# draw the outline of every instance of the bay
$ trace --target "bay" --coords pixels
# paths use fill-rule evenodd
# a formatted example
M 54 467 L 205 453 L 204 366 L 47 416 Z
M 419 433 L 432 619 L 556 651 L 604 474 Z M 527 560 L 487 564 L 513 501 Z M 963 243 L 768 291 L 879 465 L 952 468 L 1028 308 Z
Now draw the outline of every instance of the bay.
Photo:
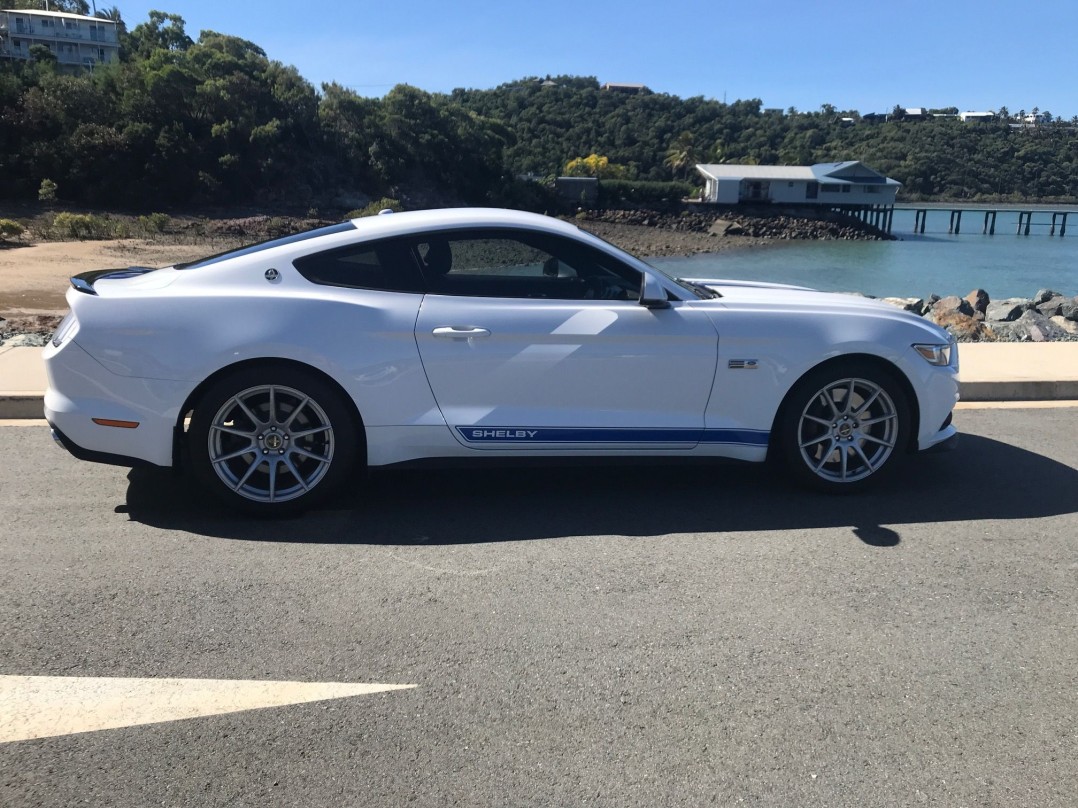
M 803 285 L 827 291 L 858 292 L 879 297 L 892 296 L 964 295 L 976 288 L 986 289 L 992 299 L 1033 296 L 1038 290 L 1047 288 L 1069 296 L 1078 295 L 1078 212 L 1070 213 L 1066 237 L 1048 235 L 1051 214 L 1035 213 L 1031 236 L 1016 235 L 1017 213 L 1002 212 L 997 216 L 995 236 L 982 235 L 984 213 L 968 210 L 963 214 L 961 235 L 948 235 L 949 209 L 941 207 L 929 213 L 925 235 L 913 234 L 914 212 L 895 210 L 892 232 L 899 241 L 789 241 L 757 248 L 679 258 L 653 258 L 651 263 L 687 278 L 734 278 Z

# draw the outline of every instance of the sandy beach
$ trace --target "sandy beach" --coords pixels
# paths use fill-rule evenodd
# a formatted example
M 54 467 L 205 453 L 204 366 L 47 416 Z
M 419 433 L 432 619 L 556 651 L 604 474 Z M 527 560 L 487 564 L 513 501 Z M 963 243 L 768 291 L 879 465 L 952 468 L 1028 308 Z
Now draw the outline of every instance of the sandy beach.
M 178 245 L 152 241 L 128 239 L 103 241 L 45 242 L 0 248 L 0 317 L 11 319 L 16 316 L 62 312 L 67 308 L 64 298 L 72 275 L 92 269 L 140 265 L 158 267 L 203 256 L 222 248 L 188 244 Z

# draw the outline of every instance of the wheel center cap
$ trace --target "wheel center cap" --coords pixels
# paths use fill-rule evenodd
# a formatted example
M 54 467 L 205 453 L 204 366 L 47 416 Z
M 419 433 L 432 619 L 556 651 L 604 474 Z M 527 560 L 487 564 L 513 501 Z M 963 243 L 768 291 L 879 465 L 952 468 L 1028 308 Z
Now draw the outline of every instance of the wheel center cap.
M 853 433 L 853 427 L 849 422 L 845 422 L 840 424 L 837 430 L 839 437 L 844 438 L 849 438 Z
M 271 450 L 277 450 L 281 448 L 284 442 L 282 436 L 276 433 L 271 433 L 264 438 L 264 445 Z

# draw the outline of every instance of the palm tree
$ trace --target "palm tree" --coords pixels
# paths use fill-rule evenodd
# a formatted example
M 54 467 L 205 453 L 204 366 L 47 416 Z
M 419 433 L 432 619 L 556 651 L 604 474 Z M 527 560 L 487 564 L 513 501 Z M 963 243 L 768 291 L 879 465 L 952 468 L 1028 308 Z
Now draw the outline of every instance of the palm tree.
M 97 10 L 95 16 L 98 18 L 116 23 L 119 33 L 126 33 L 126 25 L 122 17 L 120 9 L 115 5 L 110 8 Z
M 700 156 L 695 144 L 694 134 L 685 130 L 675 140 L 666 153 L 664 164 L 671 169 L 675 178 L 680 174 L 687 176 L 689 171 L 700 161 Z

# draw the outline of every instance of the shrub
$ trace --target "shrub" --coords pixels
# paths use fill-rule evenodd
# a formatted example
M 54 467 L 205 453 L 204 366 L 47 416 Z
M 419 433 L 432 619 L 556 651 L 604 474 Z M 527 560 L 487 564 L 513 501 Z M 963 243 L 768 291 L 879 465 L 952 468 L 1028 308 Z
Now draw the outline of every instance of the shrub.
M 46 178 L 41 181 L 38 193 L 38 198 L 40 202 L 49 203 L 55 202 L 57 194 L 58 187 L 56 183 L 50 179 Z
M 400 211 L 404 209 L 399 200 L 384 197 L 376 201 L 373 201 L 364 208 L 351 211 L 344 217 L 348 219 L 361 218 L 378 214 L 382 209 L 389 209 L 395 211 Z
M 62 212 L 56 215 L 52 223 L 52 235 L 56 238 L 62 239 L 95 240 L 111 238 L 115 235 L 115 222 L 108 218 L 89 214 L 77 214 L 66 212 Z
M 16 221 L 8 219 L 0 219 L 0 241 L 10 238 L 22 236 L 25 231 L 23 227 Z
M 599 184 L 599 204 L 605 207 L 615 207 L 625 204 L 655 207 L 675 207 L 684 198 L 691 195 L 695 189 L 690 183 L 678 182 L 637 181 L 617 180 L 601 180 Z
M 296 228 L 288 219 L 281 217 L 271 217 L 265 223 L 265 231 L 272 237 L 277 237 L 291 234 L 295 232 Z
M 152 213 L 147 216 L 139 216 L 137 221 L 140 229 L 145 233 L 153 235 L 163 233 L 166 229 L 170 222 L 170 217 L 162 213 Z

